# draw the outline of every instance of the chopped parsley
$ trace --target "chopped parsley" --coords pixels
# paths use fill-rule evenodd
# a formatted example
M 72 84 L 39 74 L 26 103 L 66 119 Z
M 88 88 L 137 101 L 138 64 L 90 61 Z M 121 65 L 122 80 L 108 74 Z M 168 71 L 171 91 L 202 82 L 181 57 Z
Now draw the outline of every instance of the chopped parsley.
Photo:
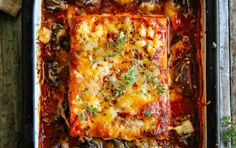
M 123 45 L 127 44 L 127 39 L 123 32 L 122 31 L 119 35 L 118 33 L 116 40 L 116 44 L 114 44 L 120 47 L 121 46 L 125 46 Z
M 123 76 L 126 84 L 130 85 L 134 85 L 132 84 L 134 83 L 136 78 L 135 72 L 135 70 L 136 72 L 135 67 L 130 67 L 132 68 L 128 69 L 128 72 Z
M 114 93 L 115 91 L 115 96 L 117 96 L 117 97 L 121 95 L 125 92 L 127 85 L 133 85 L 136 80 L 136 70 L 134 66 L 132 66 L 132 67 L 128 69 L 127 73 L 124 73 L 122 77 L 123 84 L 119 87 L 117 88 L 115 88 Z
M 147 117 L 148 117 L 154 113 L 150 111 L 146 111 L 148 112 L 145 112 L 144 116 Z
M 117 47 L 118 47 L 118 50 L 115 52 L 109 52 L 106 56 L 105 54 L 104 58 L 111 57 L 115 57 L 121 54 L 123 50 L 124 49 L 122 49 L 125 44 L 127 44 L 127 40 L 126 37 L 122 31 L 121 33 L 117 35 L 116 42 L 112 44 Z M 107 46 L 109 49 L 108 43 Z
M 96 116 L 97 114 L 97 110 L 99 110 L 95 107 L 93 107 L 87 102 L 86 101 L 85 107 L 82 111 L 80 117 L 80 118 L 83 122 L 86 118 L 85 114 L 87 113 L 88 114 L 91 116 L 94 116 L 92 115 Z
M 95 107 L 90 106 L 90 105 L 87 101 L 86 103 L 86 110 L 90 115 L 91 117 L 92 115 L 96 116 L 97 112 L 97 108 Z
M 146 74 L 147 81 L 151 82 L 155 85 L 160 85 L 160 83 L 158 81 L 156 76 L 153 76 L 152 72 L 148 70 L 147 69 Z
M 90 111 L 90 106 L 88 102 L 86 102 L 86 110 L 89 111 Z
M 104 58 L 110 57 L 113 57 L 117 56 L 122 53 L 122 49 L 120 49 L 114 53 L 110 52 L 106 55 L 105 54 Z
M 92 110 L 95 117 L 97 114 L 97 108 L 94 107 Z
M 76 97 L 76 102 L 81 102 L 82 100 L 78 94 Z
M 158 93 L 161 94 L 165 92 L 165 88 L 163 88 L 160 84 L 158 87 Z
M 83 122 L 85 119 L 85 112 L 87 111 L 83 110 L 82 111 L 80 118 Z
M 158 91 L 158 94 L 161 94 L 165 92 L 165 89 L 158 80 L 156 76 L 153 76 L 152 72 L 148 70 L 146 72 L 146 77 L 147 81 L 152 83 L 153 85 L 157 87 Z
M 115 88 L 114 93 L 115 91 L 115 96 L 117 96 L 117 97 L 123 94 L 126 89 L 126 86 L 120 86 L 122 87 Z

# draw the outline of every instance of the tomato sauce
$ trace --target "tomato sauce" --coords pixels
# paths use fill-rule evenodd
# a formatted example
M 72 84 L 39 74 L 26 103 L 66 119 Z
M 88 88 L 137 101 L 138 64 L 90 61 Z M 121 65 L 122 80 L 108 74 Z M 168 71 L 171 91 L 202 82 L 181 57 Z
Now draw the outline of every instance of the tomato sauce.
M 68 67 L 70 44 L 70 29 L 68 19 L 68 9 L 72 7 L 75 8 L 75 15 L 98 14 L 118 14 L 125 13 L 139 15 L 163 15 L 169 18 L 170 24 L 170 41 L 169 58 L 170 90 L 171 122 L 171 126 L 175 127 L 187 120 L 191 121 L 194 131 L 188 135 L 177 135 L 177 131 L 170 130 L 168 141 L 155 141 L 155 139 L 147 140 L 149 147 L 159 145 L 166 147 L 172 146 L 175 147 L 202 147 L 203 130 L 201 126 L 203 122 L 202 119 L 202 105 L 198 102 L 202 102 L 203 84 L 202 65 L 200 57 L 197 56 L 201 50 L 201 35 L 202 31 L 201 20 L 201 9 L 200 2 L 195 0 L 181 0 L 177 1 L 167 0 L 130 0 L 130 3 L 125 0 L 44 0 L 42 6 L 42 27 L 48 28 L 51 32 L 51 38 L 49 42 L 45 44 L 40 42 L 40 67 L 39 71 L 40 75 L 41 94 L 40 101 L 40 119 L 39 142 L 39 147 L 61 147 L 65 146 L 74 147 L 98 147 L 102 145 L 105 147 L 116 147 L 120 146 L 131 147 L 136 147 L 135 142 L 131 141 L 117 140 L 104 140 L 97 138 L 80 140 L 80 138 L 70 136 L 70 131 L 68 122 L 70 112 L 68 102 L 68 87 L 69 67 Z M 127 114 L 120 114 L 120 116 L 130 116 Z M 176 138 L 182 136 L 186 138 Z M 137 58 L 141 58 L 137 54 Z

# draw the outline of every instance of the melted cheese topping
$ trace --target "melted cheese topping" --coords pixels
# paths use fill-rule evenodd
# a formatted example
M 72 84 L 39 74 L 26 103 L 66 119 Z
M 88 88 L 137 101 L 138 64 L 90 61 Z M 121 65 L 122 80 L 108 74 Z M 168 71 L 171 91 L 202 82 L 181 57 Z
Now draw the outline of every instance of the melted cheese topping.
M 98 137 L 107 139 L 118 138 L 129 140 L 140 138 L 143 139 L 153 137 L 160 139 L 166 139 L 167 135 L 169 114 L 168 103 L 167 48 L 167 41 L 168 23 L 166 18 L 158 16 L 147 16 L 143 17 L 123 15 L 117 16 L 103 16 L 96 15 L 92 16 L 85 16 L 75 17 L 73 20 L 71 35 L 71 45 L 70 76 L 69 87 L 70 119 L 70 132 L 72 136 L 83 136 Z

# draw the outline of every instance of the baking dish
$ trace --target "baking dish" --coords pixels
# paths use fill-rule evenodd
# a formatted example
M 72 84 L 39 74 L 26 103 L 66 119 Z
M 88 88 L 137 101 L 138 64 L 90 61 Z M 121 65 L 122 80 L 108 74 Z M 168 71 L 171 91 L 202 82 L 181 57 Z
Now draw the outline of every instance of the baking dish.
M 34 145 L 34 147 L 37 147 L 38 143 L 39 116 L 38 112 L 40 89 L 38 81 L 37 68 L 37 58 L 38 54 L 37 45 L 37 32 L 40 28 L 41 14 L 41 1 L 30 2 L 28 1 L 24 1 L 23 18 L 23 68 L 23 80 L 24 84 L 23 89 L 23 100 L 24 104 L 23 109 L 23 145 L 26 146 Z M 209 69 L 209 67 L 215 67 L 218 55 L 212 50 L 206 50 L 206 52 L 202 55 L 206 55 L 206 59 L 202 61 L 204 69 L 206 70 L 205 74 L 207 74 L 205 78 L 204 90 L 206 89 L 207 98 L 219 98 L 215 95 L 217 95 L 216 89 L 213 87 L 217 84 L 216 81 L 217 71 L 214 69 Z M 203 34 L 202 46 L 207 46 L 207 49 L 211 49 L 211 42 L 215 41 L 216 28 L 212 27 L 212 24 L 215 24 L 215 18 L 216 12 L 211 8 L 217 4 L 212 1 L 206 1 L 206 9 L 203 9 L 205 3 L 202 4 L 202 9 L 204 16 L 202 17 L 203 31 L 206 26 L 206 43 L 205 45 L 205 34 Z M 212 123 L 217 123 L 218 118 L 218 106 L 218 99 L 216 99 L 210 104 L 207 109 L 207 119 L 203 120 L 207 122 L 209 128 L 204 128 L 204 134 L 208 134 L 208 141 L 205 135 L 204 138 L 204 145 L 208 144 L 208 147 L 211 147 L 217 143 L 219 143 L 219 136 L 212 138 L 213 134 L 215 136 L 219 130 L 219 126 L 216 124 L 212 127 Z M 204 109 L 201 111 L 204 113 Z M 205 19 L 207 20 L 205 23 Z M 210 55 L 216 55 L 214 56 Z M 205 127 L 205 125 L 202 126 Z

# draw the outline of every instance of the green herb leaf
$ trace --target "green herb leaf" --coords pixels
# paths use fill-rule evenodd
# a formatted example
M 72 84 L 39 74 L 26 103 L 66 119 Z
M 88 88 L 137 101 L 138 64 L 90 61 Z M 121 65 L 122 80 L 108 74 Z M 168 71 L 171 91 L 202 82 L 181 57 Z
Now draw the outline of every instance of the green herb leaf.
M 229 116 L 225 116 L 223 118 L 222 116 L 221 122 L 221 126 L 224 127 L 222 128 L 227 127 L 232 124 Z
M 117 96 L 117 97 L 123 94 L 126 89 L 126 87 L 124 86 L 120 86 L 122 87 L 115 88 L 114 93 L 115 91 L 115 96 Z
M 122 53 L 122 51 L 124 50 L 120 49 L 118 51 L 113 54 L 113 58 L 114 57 Z
M 95 107 L 94 106 L 93 111 L 94 116 L 98 115 L 97 114 L 97 110 L 99 110 Z
M 146 117 L 148 117 L 154 113 L 150 111 L 148 111 L 143 115 Z
M 82 100 L 78 94 L 76 97 L 76 102 L 81 102 Z
M 135 82 L 136 77 L 135 72 L 135 68 L 133 67 L 132 66 L 124 76 L 125 82 L 126 84 L 131 85 Z
M 224 118 L 223 116 L 221 120 L 222 134 L 221 132 L 222 137 L 221 137 L 223 142 L 224 142 L 226 146 L 227 146 L 227 145 L 231 140 L 233 147 L 236 147 L 236 124 L 232 122 L 229 116 L 224 116 Z
M 85 111 L 89 113 L 91 117 L 92 115 L 96 116 L 97 112 L 97 108 L 95 107 L 92 108 L 90 104 L 87 102 L 86 101 L 86 106 Z
M 147 70 L 145 74 L 146 74 L 146 77 L 147 81 L 151 82 L 152 84 L 156 86 L 158 90 L 158 94 L 161 94 L 165 92 L 165 89 L 158 80 L 156 76 L 153 76 L 152 72 L 148 70 Z
M 122 49 L 120 49 L 114 53 L 110 52 L 106 55 L 105 54 L 104 58 L 110 57 L 113 57 L 117 56 L 122 53 Z
M 116 45 L 121 46 L 122 46 L 126 44 L 127 44 L 127 40 L 126 37 L 122 31 L 121 33 L 117 35 L 116 44 Z
M 80 118 L 83 122 L 85 119 L 85 112 L 87 111 L 83 110 L 82 111 Z
M 147 81 L 151 82 L 155 85 L 160 85 L 160 83 L 158 81 L 156 76 L 153 76 L 152 72 L 148 70 L 147 69 L 146 74 Z
M 83 122 L 86 118 L 85 115 L 85 113 L 89 113 L 90 116 L 94 115 L 95 117 L 97 114 L 97 108 L 95 107 L 92 108 L 90 104 L 87 102 L 86 101 L 85 107 L 82 111 L 80 117 L 80 118 Z
M 127 40 L 126 37 L 122 31 L 121 33 L 117 35 L 116 41 L 117 42 L 112 45 L 117 46 L 118 46 L 118 50 L 117 51 L 113 53 L 114 52 L 110 52 L 106 55 L 102 57 L 106 58 L 109 57 L 114 57 L 120 55 L 122 53 L 123 49 L 122 49 L 125 44 L 127 44 Z M 107 48 L 109 48 L 109 46 L 107 43 Z
M 90 106 L 88 102 L 86 102 L 85 106 L 86 104 L 86 109 L 90 108 Z
M 90 116 L 92 116 L 92 111 L 90 106 L 88 102 L 86 102 L 86 111 L 89 112 Z
M 161 86 L 159 86 L 158 93 L 161 94 L 165 92 L 165 88 L 164 88 Z

